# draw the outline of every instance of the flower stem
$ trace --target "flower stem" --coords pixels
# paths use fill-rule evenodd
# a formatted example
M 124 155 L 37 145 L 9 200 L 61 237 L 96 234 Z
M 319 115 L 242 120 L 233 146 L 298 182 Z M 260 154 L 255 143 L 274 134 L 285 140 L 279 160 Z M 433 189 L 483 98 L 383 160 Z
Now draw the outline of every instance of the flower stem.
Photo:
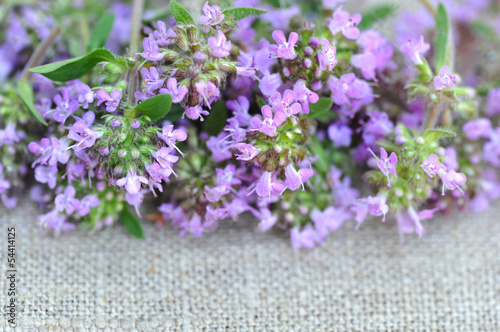
M 436 16 L 436 10 L 433 5 L 428 1 L 430 0 L 420 0 L 420 1 L 427 10 L 434 16 Z
M 28 79 L 33 75 L 28 70 L 33 67 L 37 66 L 41 61 L 47 50 L 52 44 L 57 36 L 58 36 L 60 32 L 60 28 L 56 27 L 55 29 L 51 31 L 50 35 L 39 44 L 29 59 L 26 65 L 23 70 L 21 77 Z
M 139 46 L 141 25 L 141 21 L 144 4 L 144 0 L 133 0 L 133 13 L 131 25 L 130 52 L 134 53 L 139 51 Z
M 434 127 L 439 114 L 442 107 L 442 102 L 440 102 L 436 104 L 436 105 L 431 111 L 427 120 L 426 124 L 424 128 L 424 131 L 431 129 Z

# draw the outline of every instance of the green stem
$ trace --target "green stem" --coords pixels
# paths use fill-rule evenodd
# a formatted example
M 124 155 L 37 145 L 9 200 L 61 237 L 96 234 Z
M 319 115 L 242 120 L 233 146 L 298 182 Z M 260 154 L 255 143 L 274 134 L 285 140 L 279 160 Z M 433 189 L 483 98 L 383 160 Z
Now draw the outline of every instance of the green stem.
M 440 102 L 436 104 L 436 105 L 431 111 L 427 120 L 427 122 L 424 128 L 424 131 L 431 129 L 434 127 L 438 116 L 440 112 L 440 110 L 442 106 L 442 102 Z
M 60 32 L 60 28 L 56 27 L 55 29 L 51 31 L 50 35 L 38 45 L 33 54 L 32 54 L 23 70 L 21 77 L 27 79 L 31 77 L 32 73 L 28 72 L 29 69 L 38 65 L 41 61 L 47 50 L 52 44 L 57 36 L 58 36 Z
M 436 16 L 436 10 L 433 5 L 428 1 L 430 0 L 420 0 L 420 1 L 427 9 L 433 16 Z
M 144 0 L 133 0 L 133 15 L 131 25 L 131 32 L 130 53 L 134 53 L 139 51 L 139 45 L 141 30 L 140 32 L 142 23 L 141 21 L 144 4 Z

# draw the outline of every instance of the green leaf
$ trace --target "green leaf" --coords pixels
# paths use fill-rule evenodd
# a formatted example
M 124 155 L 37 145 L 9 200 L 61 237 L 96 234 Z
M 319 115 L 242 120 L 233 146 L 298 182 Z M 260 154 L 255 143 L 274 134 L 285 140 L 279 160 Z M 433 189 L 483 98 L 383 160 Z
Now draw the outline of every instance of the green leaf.
M 469 24 L 472 29 L 476 32 L 491 40 L 496 40 L 497 38 L 497 33 L 488 25 L 483 23 L 483 22 L 476 21 L 474 22 L 470 22 Z
M 308 145 L 310 150 L 313 155 L 318 156 L 318 158 L 314 163 L 314 168 L 323 175 L 327 174 L 329 170 L 329 163 L 327 159 L 325 151 L 321 143 L 317 138 L 316 136 L 311 136 L 311 138 L 312 144 Z
M 268 104 L 261 96 L 257 96 L 256 101 L 256 102 L 259 107 L 260 108 L 264 107 L 263 106 Z
M 98 20 L 91 34 L 87 51 L 91 51 L 91 50 L 103 47 L 105 44 L 113 27 L 115 16 L 113 13 L 106 13 Z
M 212 109 L 211 109 L 209 114 L 206 118 L 204 122 L 204 130 L 210 135 L 215 136 L 219 134 L 223 129 L 226 123 L 227 113 L 226 108 L 222 99 L 211 105 Z
M 255 8 L 247 7 L 239 7 L 235 8 L 231 8 L 227 9 L 222 12 L 226 17 L 232 17 L 235 19 L 233 20 L 238 20 L 251 16 L 258 16 L 267 13 L 267 11 L 265 10 Z
M 423 137 L 426 143 L 428 143 L 436 141 L 443 138 L 452 138 L 456 136 L 456 133 L 452 130 L 444 128 L 434 128 L 436 129 L 431 129 L 426 131 Z
M 22 79 L 18 81 L 17 88 L 18 95 L 21 100 L 26 107 L 35 118 L 37 120 L 46 126 L 49 124 L 46 121 L 35 107 L 34 104 L 34 95 L 32 87 L 26 79 Z
M 175 19 L 178 23 L 182 23 L 186 25 L 189 25 L 194 24 L 194 20 L 184 7 L 175 1 L 171 0 L 170 5 L 172 13 Z
M 322 114 L 327 112 L 331 109 L 333 102 L 334 101 L 330 98 L 321 98 L 314 104 L 310 103 L 309 106 L 310 110 L 309 113 L 304 117 L 315 119 L 321 117 Z
M 166 115 L 169 111 L 172 105 L 172 98 L 170 94 L 160 94 L 156 96 L 146 100 L 137 105 L 134 110 L 138 111 L 145 115 L 146 115 L 154 121 L 160 119 Z
M 143 239 L 144 237 L 143 229 L 141 224 L 139 220 L 135 215 L 131 213 L 128 207 L 124 203 L 121 213 L 121 218 L 126 229 L 134 236 L 140 239 Z
M 369 11 L 362 14 L 362 20 L 357 27 L 362 30 L 366 30 L 370 28 L 378 21 L 385 19 L 396 12 L 396 8 L 394 5 L 382 5 L 374 8 Z
M 436 39 L 435 43 L 436 53 L 436 72 L 439 72 L 440 68 L 444 65 L 451 66 L 452 62 L 452 45 L 450 29 L 450 23 L 448 15 L 446 9 L 442 3 L 440 3 L 437 10 L 436 19 L 436 25 L 438 33 Z
M 54 81 L 69 81 L 81 77 L 94 67 L 97 63 L 106 61 L 107 62 L 115 62 L 116 58 L 111 52 L 106 49 L 96 49 L 81 57 L 66 60 L 48 64 L 29 69 L 29 72 L 41 74 Z
M 490 90 L 495 88 L 500 87 L 500 81 L 495 81 L 497 82 L 491 82 L 487 84 L 485 84 L 477 88 L 477 94 L 481 96 L 483 96 L 487 95 L 490 91 Z

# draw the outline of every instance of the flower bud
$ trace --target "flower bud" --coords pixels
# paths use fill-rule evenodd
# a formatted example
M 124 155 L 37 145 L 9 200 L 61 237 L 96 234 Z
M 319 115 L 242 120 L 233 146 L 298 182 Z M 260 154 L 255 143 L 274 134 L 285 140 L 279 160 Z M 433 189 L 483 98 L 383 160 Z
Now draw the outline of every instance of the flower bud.
M 319 46 L 320 42 L 318 38 L 316 37 L 312 37 L 309 42 L 309 45 L 314 48 L 320 47 Z
M 313 49 L 309 46 L 308 46 L 304 48 L 304 54 L 307 56 L 311 56 L 313 53 Z
M 124 173 L 124 169 L 120 166 L 116 166 L 113 171 L 113 172 L 115 175 L 119 175 Z
M 203 64 L 201 63 L 205 62 L 206 58 L 205 54 L 202 52 L 196 52 L 194 55 L 193 59 L 195 64 Z
M 132 149 L 131 154 L 134 159 L 135 159 L 139 158 L 141 154 L 140 154 L 139 150 L 135 149 Z
M 104 70 L 108 73 L 115 75 L 117 75 L 121 74 L 122 70 L 122 68 L 117 65 L 113 63 L 108 63 L 104 66 Z
M 114 118 L 111 122 L 111 126 L 115 128 L 119 127 L 120 125 L 121 127 L 121 122 L 120 120 L 115 118 L 115 120 Z
M 304 58 L 303 64 L 306 69 L 307 69 L 311 68 L 312 64 L 312 63 L 311 59 L 307 58 L 305 60 Z
M 122 149 L 118 151 L 118 157 L 123 158 L 127 155 L 127 151 L 123 149 Z
M 197 36 L 198 32 L 196 28 L 193 26 L 191 26 L 186 29 L 188 39 L 191 44 L 196 43 L 198 40 Z
M 99 147 L 98 149 L 100 154 L 103 155 L 108 155 L 109 153 L 109 148 L 106 146 L 102 147 Z
M 135 119 L 133 120 L 132 120 L 131 124 L 131 128 L 136 129 L 138 129 L 141 125 L 139 121 Z

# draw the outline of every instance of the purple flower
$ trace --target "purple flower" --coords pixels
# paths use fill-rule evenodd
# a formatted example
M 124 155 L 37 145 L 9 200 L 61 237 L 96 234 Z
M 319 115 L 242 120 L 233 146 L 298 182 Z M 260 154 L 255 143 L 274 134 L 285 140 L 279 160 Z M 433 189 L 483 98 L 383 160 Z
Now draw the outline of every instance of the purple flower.
M 429 44 L 424 42 L 424 38 L 422 34 L 419 39 L 418 44 L 411 39 L 401 45 L 400 48 L 401 52 L 413 63 L 418 65 L 423 63 L 420 56 L 425 54 L 430 48 Z
M 218 221 L 223 219 L 227 217 L 227 212 L 225 208 L 212 208 L 210 205 L 206 207 L 205 221 L 204 219 L 203 227 L 205 230 L 209 230 L 213 231 L 217 228 L 218 224 Z
M 236 166 L 232 164 L 228 164 L 224 169 L 217 168 L 216 171 L 216 175 L 217 177 L 215 182 L 216 186 L 224 186 L 228 188 L 231 188 L 232 186 L 239 185 L 241 184 L 241 180 L 236 177 Z
M 462 193 L 464 194 L 463 190 L 459 187 L 464 184 L 465 184 L 467 179 L 464 173 L 458 173 L 454 170 L 451 170 L 447 172 L 443 169 L 439 169 L 437 173 L 443 182 L 442 193 L 441 195 L 444 196 L 445 195 L 444 191 L 446 186 L 446 189 L 451 190 L 457 189 Z
M 81 216 L 85 216 L 90 212 L 91 208 L 97 207 L 98 206 L 100 202 L 96 195 L 85 195 L 81 200 L 79 205 L 77 209 L 78 214 Z
M 276 92 L 277 90 L 282 84 L 281 76 L 277 73 L 275 74 L 268 74 L 263 77 L 260 81 L 259 83 L 259 87 L 261 91 L 264 96 L 270 96 Z
M 225 132 L 221 132 L 217 137 L 213 136 L 208 139 L 206 143 L 207 148 L 212 152 L 212 157 L 215 162 L 220 162 L 232 158 L 232 154 L 230 149 L 231 145 L 226 138 L 228 136 Z
M 71 100 L 71 91 L 67 88 L 61 88 L 61 95 L 54 96 L 53 100 L 56 105 L 56 109 L 52 111 L 54 120 L 63 124 L 69 116 L 79 108 L 79 104 L 77 100 Z
M 71 230 L 75 229 L 75 225 L 68 222 L 65 216 L 60 215 L 57 210 L 53 210 L 46 214 L 38 216 L 39 224 L 40 222 L 40 229 L 42 233 L 45 228 L 53 229 L 58 236 L 62 232 L 67 232 Z
M 269 8 L 267 13 L 260 16 L 261 19 L 268 22 L 275 29 L 279 29 L 284 30 L 289 29 L 291 19 L 295 16 L 300 14 L 301 11 L 299 6 L 295 5 L 287 8 L 277 8 L 273 9 Z
M 69 185 L 65 188 L 64 192 L 56 196 L 55 201 L 54 200 L 56 210 L 61 212 L 65 211 L 67 215 L 71 214 L 79 207 L 80 201 L 74 197 L 76 192 L 74 186 Z
M 213 55 L 217 57 L 225 57 L 229 55 L 231 48 L 231 41 L 227 41 L 226 37 L 223 32 L 219 30 L 217 36 L 218 37 L 209 37 L 207 41 Z
M 270 97 L 269 101 L 272 106 L 277 113 L 281 112 L 285 113 L 287 117 L 292 116 L 300 112 L 302 108 L 300 104 L 295 102 L 296 100 L 296 96 L 292 90 L 287 89 L 283 94 L 283 98 L 282 100 L 280 92 L 276 92 Z
M 260 221 L 258 225 L 259 229 L 264 232 L 265 231 L 269 230 L 271 227 L 275 225 L 278 219 L 276 215 L 273 215 L 271 211 L 267 208 L 263 208 L 257 213 L 258 215 L 256 216 Z
M 272 172 L 270 172 L 264 171 L 261 176 L 257 182 L 256 187 L 256 192 L 258 196 L 265 197 L 270 197 L 273 190 L 272 185 L 273 185 L 272 178 Z
M 215 85 L 215 84 L 209 81 L 210 82 L 199 82 L 195 83 L 195 85 L 196 89 L 200 96 L 204 101 L 206 106 L 210 109 L 211 109 L 211 103 L 212 103 L 220 96 L 220 92 L 219 90 Z
M 16 128 L 16 124 L 14 123 L 9 123 L 4 129 L 0 129 L 0 147 L 3 145 L 12 145 L 16 143 L 25 138 L 25 133 L 21 131 L 17 131 Z
M 332 92 L 332 98 L 335 104 L 340 105 L 348 104 L 350 101 L 350 99 L 356 99 L 361 100 L 367 98 L 371 98 L 373 92 L 367 82 L 360 80 L 356 78 L 355 74 L 350 73 L 342 76 L 339 79 L 333 76 L 331 76 L 328 82 L 328 86 Z
M 259 152 L 260 150 L 249 144 L 244 143 L 234 144 L 233 148 L 238 149 L 240 153 L 240 155 L 238 155 L 236 159 L 238 160 L 249 161 L 253 159 Z
M 186 155 L 180 151 L 177 147 L 176 145 L 176 141 L 185 141 L 187 138 L 187 133 L 182 129 L 172 129 L 175 127 L 172 125 L 163 126 L 163 127 L 161 135 L 159 132 L 158 137 L 161 139 L 170 147 L 172 147 L 176 149 L 182 156 Z
M 346 1 L 344 0 L 322 0 L 322 4 L 324 9 L 332 10 L 332 11 L 337 8 L 339 3 L 343 3 Z
M 295 32 L 291 32 L 287 41 L 284 33 L 280 30 L 275 30 L 272 34 L 273 39 L 276 41 L 277 45 L 273 44 L 269 45 L 269 50 L 278 58 L 290 59 L 291 60 L 295 58 L 296 54 L 294 51 L 294 47 L 298 40 L 298 34 Z
M 233 111 L 234 117 L 238 122 L 242 126 L 248 126 L 252 117 L 248 112 L 250 104 L 247 98 L 243 96 L 239 96 L 236 100 L 228 100 L 226 103 L 227 108 Z
M 439 162 L 438 156 L 434 154 L 430 154 L 428 158 L 426 158 L 420 166 L 428 176 L 432 178 L 437 174 L 439 170 L 445 170 L 446 168 L 443 164 Z
M 69 145 L 67 141 L 64 139 L 59 140 L 55 137 L 51 137 L 49 138 L 43 138 L 40 143 L 32 142 L 29 143 L 28 147 L 30 151 L 39 157 L 33 162 L 32 167 L 34 167 L 38 164 L 45 165 L 56 165 L 58 162 L 62 164 L 66 164 L 70 158 L 70 154 L 67 149 Z
M 148 183 L 147 179 L 143 176 L 141 176 L 137 175 L 135 169 L 130 169 L 126 177 L 119 179 L 116 181 L 116 185 L 121 187 L 125 186 L 126 191 L 130 194 L 134 195 L 138 193 L 141 189 L 141 183 L 147 184 Z
M 351 142 L 351 138 L 354 131 L 348 126 L 344 124 L 340 123 L 333 123 L 328 128 L 328 136 L 333 143 L 335 147 L 341 147 L 345 146 L 346 147 L 350 146 Z
M 204 121 L 202 115 L 206 116 L 209 114 L 208 111 L 203 110 L 203 108 L 199 105 L 195 105 L 197 106 L 189 107 L 185 107 L 185 115 L 189 118 L 193 120 L 195 120 L 199 119 L 202 121 Z
M 311 212 L 311 219 L 314 223 L 317 233 L 322 235 L 322 240 L 327 235 L 329 230 L 334 231 L 338 230 L 343 224 L 346 219 L 346 213 L 338 210 L 331 206 L 328 207 L 322 212 L 316 209 Z
M 359 37 L 360 33 L 359 29 L 355 26 L 361 22 L 362 16 L 359 14 L 355 14 L 351 16 L 348 11 L 342 10 L 342 7 L 339 7 L 333 14 L 333 19 L 331 19 L 328 25 L 330 32 L 334 35 L 340 32 L 348 39 L 356 39 Z
M 444 65 L 445 66 L 442 66 L 439 72 L 439 75 L 434 78 L 433 83 L 434 86 L 437 91 L 442 90 L 447 87 L 452 88 L 454 88 L 456 83 L 458 82 L 458 77 L 454 75 L 450 75 L 450 70 L 448 66 Z
M 393 131 L 394 125 L 390 119 L 387 113 L 383 112 L 370 112 L 369 115 L 370 119 L 364 124 L 362 137 L 364 142 L 368 145 L 373 145 L 378 140 L 388 135 Z
M 255 129 L 250 130 L 256 130 L 261 132 L 271 137 L 276 135 L 276 130 L 286 119 L 286 114 L 283 112 L 276 112 L 273 119 L 273 112 L 271 107 L 267 105 L 264 105 L 261 110 L 263 117 L 263 121 L 260 117 L 256 116 L 251 119 L 251 124 Z
M 118 89 L 114 89 L 109 95 L 105 89 L 101 89 L 96 92 L 96 96 L 98 100 L 97 105 L 98 106 L 99 106 L 103 103 L 107 104 L 106 105 L 106 111 L 111 113 L 115 111 L 119 105 L 120 102 L 122 97 L 122 91 Z
M 398 228 L 400 232 L 405 233 L 411 233 L 416 232 L 420 236 L 425 236 L 425 230 L 420 221 L 420 220 L 432 218 L 433 214 L 437 209 L 429 210 L 424 210 L 419 213 L 416 212 L 414 208 L 411 206 L 406 210 L 408 211 L 399 210 L 396 212 L 395 217 Z
M 95 92 L 91 91 L 90 87 L 79 80 L 75 80 L 77 81 L 74 81 L 74 85 L 75 89 L 78 94 L 78 101 L 81 105 L 82 103 L 82 108 L 86 109 L 88 108 L 88 104 L 93 102 L 94 100 L 94 93 Z
M 370 80 L 375 79 L 376 75 L 377 62 L 377 58 L 373 54 L 368 52 L 369 53 L 356 54 L 351 57 L 351 64 L 355 67 L 361 70 L 362 75 L 365 79 Z
M 485 113 L 489 116 L 491 117 L 500 114 L 500 88 L 496 88 L 490 90 L 487 97 L 487 102 L 486 109 Z
M 220 200 L 222 196 L 227 194 L 231 191 L 225 186 L 217 186 L 213 188 L 209 188 L 209 187 L 205 185 L 204 190 L 205 188 L 205 195 L 206 199 L 210 202 L 216 202 Z
M 301 103 L 303 114 L 308 114 L 309 112 L 309 103 L 311 103 L 315 104 L 319 100 L 319 96 L 315 93 L 307 88 L 306 85 L 305 81 L 301 80 L 297 81 L 294 87 L 293 91 L 295 95 L 295 99 Z
M 310 225 L 306 225 L 301 232 L 297 227 L 292 228 L 291 233 L 291 244 L 293 249 L 297 249 L 301 247 L 311 249 L 316 246 L 315 242 L 317 238 L 316 230 Z
M 491 135 L 492 129 L 490 120 L 486 118 L 481 118 L 471 121 L 467 122 L 462 128 L 465 133 L 466 137 L 470 140 L 476 140 L 482 137 L 487 139 Z
M 161 147 L 155 154 L 155 158 L 162 168 L 166 168 L 171 170 L 174 175 L 177 176 L 175 172 L 173 172 L 172 165 L 178 161 L 179 157 L 171 154 L 174 148 L 170 147 Z
M 144 38 L 143 43 L 143 47 L 144 51 L 142 53 L 138 53 L 135 55 L 140 55 L 145 59 L 151 61 L 157 61 L 161 59 L 165 56 L 165 53 L 160 53 L 159 50 L 157 41 L 154 39 L 153 34 L 151 34 L 146 38 Z
M 319 65 L 321 70 L 327 70 L 332 71 L 335 66 L 336 66 L 337 62 L 335 58 L 336 54 L 336 47 L 331 45 L 327 38 L 322 38 L 320 41 L 321 48 L 322 49 L 317 52 Z
M 155 38 L 158 45 L 161 46 L 167 46 L 174 43 L 176 38 L 176 34 L 174 30 L 172 28 L 166 29 L 166 25 L 163 21 L 159 21 L 157 22 L 158 30 L 153 31 L 153 34 Z
M 356 213 L 355 219 L 358 223 L 355 229 L 359 228 L 360 224 L 363 222 L 366 217 L 367 213 L 369 213 L 374 216 L 383 216 L 381 221 L 386 222 L 386 215 L 388 212 L 389 208 L 386 202 L 386 197 L 382 196 L 381 198 L 380 196 L 374 197 L 368 196 L 367 198 L 363 198 L 358 200 L 357 204 L 350 209 Z
M 153 66 L 151 66 L 149 70 L 146 68 L 142 68 L 141 70 L 141 74 L 146 86 L 146 91 L 153 91 L 159 89 L 163 84 L 165 79 L 160 79 L 157 69 Z M 112 95 L 114 91 L 120 91 L 120 99 L 121 97 L 121 91 L 119 90 L 113 90 Z
M 218 24 L 222 22 L 225 16 L 222 12 L 221 8 L 219 6 L 215 5 L 209 6 L 208 1 L 204 4 L 203 9 L 204 15 L 202 15 L 199 19 L 199 24 L 204 25 L 211 25 L 213 26 Z
M 167 88 L 164 88 L 160 89 L 160 93 L 162 94 L 166 93 L 171 95 L 172 97 L 172 102 L 175 103 L 180 103 L 184 98 L 188 91 L 187 87 L 183 86 L 182 85 L 178 87 L 176 78 L 169 78 L 167 82 Z
M 98 138 L 103 134 L 94 130 L 89 128 L 87 124 L 83 121 L 77 121 L 71 128 L 67 136 L 70 139 L 77 142 L 73 147 L 74 150 L 77 151 L 85 149 L 93 146 Z
M 393 151 L 389 157 L 386 151 L 382 146 L 380 149 L 380 155 L 381 155 L 380 159 L 376 156 L 374 152 L 370 149 L 369 150 L 374 157 L 377 161 L 377 165 L 378 167 L 387 178 L 388 182 L 387 187 L 391 188 L 389 174 L 393 175 L 397 178 L 396 170 L 394 166 L 397 164 L 398 160 L 396 155 Z
M 443 156 L 443 162 L 447 169 L 452 169 L 457 170 L 459 166 L 456 157 L 457 159 L 457 154 L 455 149 L 454 148 L 450 146 L 445 149 L 445 153 Z
M 293 164 L 289 164 L 289 165 L 285 167 L 285 178 L 286 176 L 285 186 L 291 190 L 294 191 L 300 187 L 302 187 L 302 192 L 305 192 L 305 190 L 303 182 L 307 181 L 313 174 L 312 170 L 307 168 L 303 168 L 298 171 L 295 168 Z
M 50 189 L 54 189 L 56 185 L 57 180 L 56 176 L 57 172 L 57 168 L 56 164 L 51 166 L 37 166 L 35 169 L 35 179 L 40 183 L 47 183 Z

